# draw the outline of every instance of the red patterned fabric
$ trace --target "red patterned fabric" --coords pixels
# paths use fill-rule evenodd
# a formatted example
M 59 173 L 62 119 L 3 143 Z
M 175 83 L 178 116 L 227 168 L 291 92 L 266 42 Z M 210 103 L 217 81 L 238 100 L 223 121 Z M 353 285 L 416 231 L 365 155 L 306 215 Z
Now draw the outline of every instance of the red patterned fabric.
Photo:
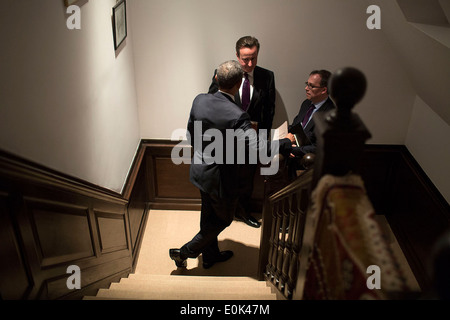
M 345 177 L 324 176 L 313 193 L 313 203 L 312 210 L 308 213 L 316 217 L 317 223 L 314 238 L 314 244 L 310 253 L 306 275 L 306 281 L 303 295 L 304 299 L 320 299 L 345 300 L 368 299 L 387 299 L 389 292 L 404 292 L 408 289 L 394 258 L 377 222 L 373 219 L 374 211 L 366 193 L 362 179 L 358 176 L 353 175 Z M 372 283 L 373 270 L 368 272 L 367 268 L 374 265 L 379 267 L 381 289 L 370 289 L 367 284 L 368 279 Z

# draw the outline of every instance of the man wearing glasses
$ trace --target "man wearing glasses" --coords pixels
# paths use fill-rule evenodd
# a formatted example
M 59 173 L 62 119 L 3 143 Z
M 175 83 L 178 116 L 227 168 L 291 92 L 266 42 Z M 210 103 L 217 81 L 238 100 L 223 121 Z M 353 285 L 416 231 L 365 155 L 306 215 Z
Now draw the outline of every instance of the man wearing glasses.
M 291 157 L 301 158 L 308 153 L 316 153 L 317 141 L 314 131 L 315 126 L 313 118 L 313 115 L 318 112 L 326 113 L 335 108 L 333 101 L 329 98 L 328 91 L 328 82 L 331 76 L 330 72 L 326 70 L 316 70 L 311 72 L 305 88 L 307 98 L 301 105 L 299 113 L 294 119 L 290 128 L 301 125 L 306 136 L 309 138 L 310 144 L 305 145 L 298 147 L 294 147 L 292 151 Z

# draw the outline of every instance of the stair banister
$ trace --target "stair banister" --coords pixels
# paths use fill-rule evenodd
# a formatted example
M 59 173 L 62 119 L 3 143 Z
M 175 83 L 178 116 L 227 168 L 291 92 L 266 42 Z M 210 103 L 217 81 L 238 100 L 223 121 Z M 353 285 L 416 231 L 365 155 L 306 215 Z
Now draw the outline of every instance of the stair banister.
M 316 155 L 309 154 L 301 160 L 307 170 L 303 172 L 290 184 L 278 191 L 273 193 L 273 186 L 279 187 L 281 183 L 267 181 L 263 212 L 263 227 L 261 239 L 260 266 L 261 273 L 269 283 L 276 287 L 283 298 L 292 299 L 300 299 L 307 259 L 307 254 L 302 254 L 311 244 L 311 231 L 304 227 L 308 225 L 306 213 L 310 204 L 310 193 L 323 175 L 328 174 L 341 176 L 358 171 L 359 159 L 363 151 L 365 143 L 371 136 L 369 132 L 359 117 L 351 111 L 354 107 L 364 96 L 367 86 L 366 78 L 360 71 L 354 68 L 345 68 L 337 71 L 330 80 L 329 88 L 331 97 L 335 103 L 338 109 L 322 115 L 317 114 L 314 119 L 316 123 L 317 149 Z M 285 226 L 279 227 L 289 219 L 289 232 L 286 234 Z M 283 238 L 288 236 L 287 242 Z M 284 177 L 282 173 L 278 177 Z

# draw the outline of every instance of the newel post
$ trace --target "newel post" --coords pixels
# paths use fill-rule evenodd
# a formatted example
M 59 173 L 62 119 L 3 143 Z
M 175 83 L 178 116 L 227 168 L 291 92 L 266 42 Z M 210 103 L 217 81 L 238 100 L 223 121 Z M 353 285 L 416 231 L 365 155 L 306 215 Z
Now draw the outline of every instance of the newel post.
M 330 96 L 335 103 L 337 108 L 329 113 L 323 114 L 317 114 L 314 120 L 316 124 L 317 145 L 318 145 L 314 167 L 313 189 L 322 175 L 330 174 L 338 176 L 343 176 L 350 172 L 359 172 L 359 163 L 360 157 L 364 149 L 365 142 L 372 136 L 358 115 L 352 112 L 355 105 L 362 99 L 365 94 L 367 86 L 366 78 L 362 72 L 354 68 L 344 68 L 335 72 L 329 82 L 329 90 Z

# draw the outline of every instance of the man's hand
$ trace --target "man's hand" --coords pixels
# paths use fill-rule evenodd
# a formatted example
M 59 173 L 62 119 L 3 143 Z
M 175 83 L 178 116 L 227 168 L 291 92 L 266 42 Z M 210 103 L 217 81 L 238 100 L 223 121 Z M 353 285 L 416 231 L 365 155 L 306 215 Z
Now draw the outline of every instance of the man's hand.
M 296 142 L 295 137 L 292 133 L 288 133 L 285 138 L 291 139 L 290 140 L 294 145 Z

